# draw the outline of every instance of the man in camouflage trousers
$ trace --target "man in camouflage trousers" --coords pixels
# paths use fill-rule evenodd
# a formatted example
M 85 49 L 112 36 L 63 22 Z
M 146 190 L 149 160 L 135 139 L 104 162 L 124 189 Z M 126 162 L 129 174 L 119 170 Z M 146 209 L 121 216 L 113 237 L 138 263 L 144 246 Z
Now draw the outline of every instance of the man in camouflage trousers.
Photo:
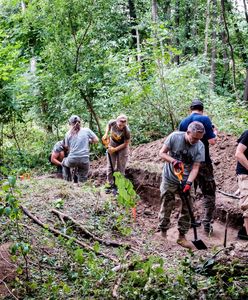
M 203 196 L 204 217 L 202 221 L 204 226 L 204 229 L 207 234 L 211 234 L 213 230 L 211 223 L 213 221 L 213 217 L 215 209 L 215 198 L 216 186 L 214 178 L 212 162 L 210 157 L 209 148 L 209 144 L 214 145 L 216 142 L 217 131 L 212 124 L 210 118 L 203 114 L 204 105 L 200 100 L 196 99 L 192 101 L 190 108 L 192 110 L 190 115 L 181 121 L 179 128 L 180 131 L 186 131 L 188 126 L 191 122 L 196 121 L 200 122 L 204 125 L 205 133 L 201 141 L 202 141 L 205 147 L 205 162 L 202 162 L 199 171 L 198 175 L 195 182 L 200 188 L 202 192 Z
M 158 228 L 162 237 L 166 238 L 166 233 L 170 226 L 170 216 L 175 204 L 175 194 L 178 193 L 181 195 L 181 184 L 175 173 L 175 170 L 182 169 L 184 165 L 183 180 L 183 192 L 188 199 L 190 205 L 192 206 L 192 200 L 190 194 L 191 186 L 197 175 L 201 163 L 204 159 L 205 155 L 203 143 L 199 140 L 203 137 L 205 130 L 201 122 L 192 122 L 188 127 L 187 132 L 174 132 L 169 135 L 159 153 L 160 157 L 166 162 L 163 169 L 162 180 L 160 188 L 161 194 L 161 205 L 159 215 L 159 226 Z M 178 244 L 186 248 L 192 248 L 191 244 L 187 241 L 185 236 L 191 225 L 191 220 L 189 212 L 183 196 L 182 201 L 181 215 L 178 222 L 178 227 L 179 235 L 177 241 Z

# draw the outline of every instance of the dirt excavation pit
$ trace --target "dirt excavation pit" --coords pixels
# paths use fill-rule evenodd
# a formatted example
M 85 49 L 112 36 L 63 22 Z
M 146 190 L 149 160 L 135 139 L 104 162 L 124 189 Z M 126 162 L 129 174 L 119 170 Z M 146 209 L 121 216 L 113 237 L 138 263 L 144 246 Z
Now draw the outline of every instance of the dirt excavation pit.
M 228 231 L 231 235 L 230 240 L 236 240 L 238 228 L 242 225 L 242 214 L 238 206 L 238 199 L 223 195 L 224 192 L 233 196 L 238 189 L 235 170 L 236 166 L 235 154 L 237 143 L 237 138 L 228 134 L 220 133 L 215 146 L 210 146 L 210 151 L 214 169 L 215 179 L 217 187 L 216 198 L 216 203 L 215 222 L 214 226 L 216 239 L 223 239 L 224 225 L 228 212 L 229 218 L 229 227 L 234 227 Z M 130 157 L 126 173 L 127 177 L 131 180 L 134 185 L 137 192 L 141 198 L 140 210 L 145 218 L 153 218 L 152 222 L 156 227 L 158 222 L 157 218 L 160 205 L 160 193 L 159 188 L 160 186 L 163 163 L 158 155 L 165 139 L 161 139 L 150 143 L 141 145 L 130 150 Z M 103 158 L 93 164 L 92 178 L 99 184 L 103 184 L 106 180 L 106 158 Z M 194 207 L 196 218 L 201 219 L 203 214 L 202 201 L 202 196 L 199 189 L 197 190 Z M 179 216 L 179 205 L 180 201 L 178 201 L 177 209 L 174 212 L 172 217 L 175 227 L 171 229 L 172 236 L 175 235 L 176 221 Z

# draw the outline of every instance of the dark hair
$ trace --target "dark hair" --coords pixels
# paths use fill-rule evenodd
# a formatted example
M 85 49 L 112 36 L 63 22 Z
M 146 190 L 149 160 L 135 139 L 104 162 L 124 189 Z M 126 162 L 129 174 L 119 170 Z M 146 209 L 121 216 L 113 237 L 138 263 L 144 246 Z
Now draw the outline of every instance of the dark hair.
M 191 104 L 190 107 L 191 110 L 196 110 L 203 111 L 204 107 L 203 103 L 202 101 L 198 99 L 194 99 Z

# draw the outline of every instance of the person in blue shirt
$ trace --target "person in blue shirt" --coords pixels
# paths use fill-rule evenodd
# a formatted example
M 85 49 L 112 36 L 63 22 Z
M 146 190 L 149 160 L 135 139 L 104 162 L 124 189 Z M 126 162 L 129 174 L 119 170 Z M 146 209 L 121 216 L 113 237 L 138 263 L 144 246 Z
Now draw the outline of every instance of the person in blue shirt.
M 205 162 L 202 162 L 200 168 L 197 178 L 195 181 L 202 191 L 203 197 L 204 216 L 202 221 L 204 226 L 204 229 L 207 234 L 211 234 L 213 230 L 211 223 L 212 223 L 215 209 L 215 203 L 216 195 L 215 197 L 216 189 L 216 184 L 214 178 L 212 162 L 210 157 L 209 148 L 209 144 L 213 146 L 216 142 L 217 130 L 212 123 L 209 117 L 203 114 L 204 106 L 202 102 L 198 99 L 194 99 L 191 104 L 190 109 L 192 113 L 180 122 L 179 129 L 181 131 L 187 131 L 188 125 L 192 122 L 196 121 L 201 122 L 204 126 L 205 130 L 205 134 L 201 140 L 205 147 Z

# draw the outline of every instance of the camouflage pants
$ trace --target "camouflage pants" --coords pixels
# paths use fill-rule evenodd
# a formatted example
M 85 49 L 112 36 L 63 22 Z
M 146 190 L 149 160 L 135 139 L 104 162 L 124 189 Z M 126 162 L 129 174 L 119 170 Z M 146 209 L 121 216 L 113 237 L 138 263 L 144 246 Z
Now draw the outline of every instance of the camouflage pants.
M 170 227 L 170 219 L 171 213 L 173 210 L 175 206 L 175 195 L 178 191 L 179 187 L 175 185 L 171 186 L 168 186 L 168 185 L 163 179 L 160 187 L 161 193 L 161 205 L 159 215 L 159 226 L 158 226 L 161 231 L 167 231 Z M 185 202 L 185 201 L 182 200 L 182 204 L 180 217 L 178 221 L 178 229 L 179 233 L 184 235 L 187 233 L 191 226 L 191 220 L 190 216 L 189 211 Z M 189 194 L 188 199 L 189 203 L 192 208 L 192 199 L 190 195 Z
M 212 221 L 215 210 L 215 205 L 216 195 L 215 197 L 216 188 L 215 179 L 214 181 L 213 167 L 211 163 L 201 163 L 200 169 L 196 179 L 195 181 L 196 185 L 198 185 L 202 192 L 203 196 L 203 200 L 204 216 L 202 222 L 207 231 L 210 227 L 211 221 Z
M 125 175 L 125 171 L 128 158 L 128 148 L 125 148 L 121 150 L 107 155 L 107 178 L 108 182 L 112 184 L 113 182 L 112 170 L 110 162 L 109 157 L 110 156 L 112 164 L 114 171 L 118 171 Z

